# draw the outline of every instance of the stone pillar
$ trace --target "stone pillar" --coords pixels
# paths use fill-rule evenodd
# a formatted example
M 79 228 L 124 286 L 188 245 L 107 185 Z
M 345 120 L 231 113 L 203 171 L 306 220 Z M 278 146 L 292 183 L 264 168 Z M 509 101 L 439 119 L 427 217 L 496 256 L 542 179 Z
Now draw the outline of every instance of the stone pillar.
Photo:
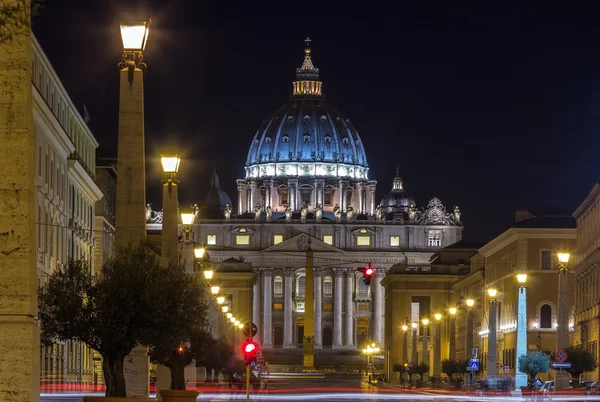
M 272 279 L 272 274 L 271 270 L 263 270 L 263 284 L 264 300 L 263 311 L 263 348 L 272 348 Z
M 22 29 L 17 31 L 0 45 L 0 80 L 2 87 L 0 94 L 0 150 L 3 172 L 0 178 L 0 227 L 3 234 L 0 244 L 0 281 L 2 285 L 0 296 L 0 364 L 2 371 L 0 378 L 0 400 L 19 402 L 39 401 L 40 385 L 40 333 L 37 320 L 37 260 L 36 229 L 45 228 L 36 224 L 36 190 L 34 186 L 36 150 L 33 120 L 33 98 L 31 77 L 32 55 L 32 37 L 29 18 L 22 20 Z M 9 0 L 3 3 L 3 7 L 24 7 L 29 11 L 30 1 Z
M 288 203 L 290 204 L 292 211 L 296 211 L 298 210 L 297 189 L 298 183 L 298 179 L 288 179 Z
M 353 311 L 353 279 L 354 275 L 352 271 L 346 272 L 345 297 L 345 314 L 345 318 L 344 345 L 350 347 L 354 347 L 353 336 L 353 324 L 354 320 Z
M 238 215 L 239 215 L 243 214 L 246 210 L 247 201 L 246 200 L 246 181 L 242 179 L 238 179 L 237 181 L 238 199 L 238 212 L 237 210 Z
M 348 190 L 349 182 L 345 180 L 340 180 L 339 184 L 340 194 L 340 198 L 339 205 L 342 212 L 346 212 L 347 211 L 348 203 Z
M 465 357 L 468 361 L 472 356 L 473 342 L 473 326 L 474 314 L 471 308 L 467 312 L 467 325 L 466 342 L 466 346 Z
M 124 247 L 130 244 L 137 245 L 146 238 L 146 192 L 145 169 L 144 98 L 143 73 L 141 69 L 135 67 L 131 82 L 129 78 L 129 71 L 127 67 L 120 70 L 120 92 L 118 141 L 117 179 L 116 200 L 115 241 L 116 247 Z M 147 397 L 149 393 L 149 359 L 146 347 L 137 346 L 124 360 L 124 371 L 128 397 Z
M 429 331 L 428 330 L 428 325 L 423 325 L 423 334 L 422 349 L 423 347 L 422 356 L 422 362 L 429 364 L 428 342 Z
M 373 215 L 375 215 L 375 207 L 376 209 L 375 200 L 375 191 L 376 187 L 375 184 L 369 183 L 367 187 L 368 195 L 368 202 L 367 200 L 369 211 L 368 209 L 368 214 Z
M 315 348 L 322 348 L 322 278 L 320 270 L 315 269 L 314 274 L 314 336 L 314 340 Z
M 569 272 L 565 264 L 561 264 L 558 276 L 558 300 L 557 323 L 558 326 L 556 332 L 556 350 L 563 350 L 569 346 L 569 320 L 568 297 L 568 280 Z M 561 391 L 568 390 L 569 386 L 569 374 L 563 370 L 554 370 L 555 391 Z
M 524 285 L 518 288 L 518 304 L 517 327 L 516 361 L 521 356 L 527 354 L 527 325 L 526 302 L 526 289 Z M 515 382 L 515 390 L 520 391 L 522 386 L 527 386 L 528 382 L 528 375 L 520 372 L 516 369 Z
M 383 307 L 383 303 L 382 294 L 383 288 L 380 282 L 384 275 L 384 273 L 376 271 L 373 286 L 373 324 L 374 322 L 373 332 L 374 342 L 378 345 L 382 345 L 383 338 L 382 337 Z
M 260 200 L 259 194 L 259 191 L 257 187 L 257 183 L 255 180 L 251 180 L 250 183 L 250 205 L 251 211 L 254 211 L 254 208 Z
M 272 201 L 273 181 L 270 179 L 266 179 L 268 180 L 263 180 L 263 184 L 265 188 L 265 194 L 264 207 L 271 206 L 272 208 Z
M 402 362 L 400 363 L 405 363 L 409 362 L 408 355 L 408 330 L 404 330 L 403 333 L 402 353 Z
M 417 329 L 415 326 L 412 331 L 412 351 L 411 362 L 413 366 L 418 364 L 418 358 L 417 343 L 418 337 L 417 333 Z
M 284 299 L 284 317 L 283 340 L 283 348 L 289 348 L 293 347 L 293 317 L 292 313 L 293 309 L 292 307 L 293 301 L 292 297 L 293 277 L 293 272 L 287 270 L 285 274 Z
M 362 215 L 365 211 L 365 196 L 364 198 L 365 190 L 365 186 L 364 182 L 357 182 L 355 185 L 358 195 L 357 194 L 358 202 L 358 213 Z
M 179 244 L 178 223 L 179 219 L 178 212 L 178 180 L 170 178 L 167 180 L 163 181 L 163 198 L 162 202 L 163 210 L 163 217 L 161 241 L 161 262 L 163 266 L 176 265 L 179 263 Z
M 433 372 L 433 376 L 437 379 L 439 379 L 441 375 L 441 322 L 437 319 L 434 325 L 435 325 L 435 330 L 434 351 Z
M 254 338 L 260 340 L 262 332 L 260 305 L 261 298 L 260 291 L 260 284 L 259 282 L 260 278 L 257 272 L 256 282 L 253 286 L 253 309 L 252 311 L 253 323 L 255 323 L 258 329 L 257 336 Z
M 497 350 L 497 331 L 497 312 L 496 314 L 497 307 L 497 303 L 495 299 L 491 299 L 489 307 L 488 349 L 487 358 L 487 376 L 493 376 L 497 375 L 497 356 L 496 358 Z
M 343 283 L 342 279 L 343 273 L 343 269 L 335 269 L 334 276 L 334 318 L 333 345 L 334 348 L 338 348 L 342 347 L 342 319 L 343 321 L 342 309 Z
M 317 204 L 320 204 L 323 209 L 324 205 L 324 197 L 325 179 L 315 179 L 314 182 L 316 197 L 315 208 Z
M 456 319 L 454 315 L 450 315 L 449 332 L 449 359 L 451 360 L 455 360 L 456 358 L 456 337 L 455 333 L 456 329 Z

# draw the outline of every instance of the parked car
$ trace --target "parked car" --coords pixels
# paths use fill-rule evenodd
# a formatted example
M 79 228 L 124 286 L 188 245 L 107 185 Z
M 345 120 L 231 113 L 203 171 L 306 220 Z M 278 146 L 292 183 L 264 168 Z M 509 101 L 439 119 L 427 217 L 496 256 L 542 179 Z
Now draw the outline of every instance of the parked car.
M 587 389 L 586 394 L 591 395 L 596 395 L 600 394 L 600 381 L 594 381 Z
M 543 392 L 546 393 L 550 392 L 554 392 L 554 381 L 546 381 L 543 386 L 542 389 Z M 569 380 L 569 389 L 571 389 L 573 388 L 573 384 L 572 380 Z

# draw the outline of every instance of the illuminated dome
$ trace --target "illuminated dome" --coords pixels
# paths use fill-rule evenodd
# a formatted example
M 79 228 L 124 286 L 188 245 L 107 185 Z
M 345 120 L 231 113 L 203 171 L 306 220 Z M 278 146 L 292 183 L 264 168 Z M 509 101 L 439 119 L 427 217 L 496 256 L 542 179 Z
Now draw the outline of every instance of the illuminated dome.
M 404 189 L 402 180 L 399 176 L 398 170 L 396 176 L 394 179 L 392 189 L 386 196 L 384 196 L 379 205 L 382 213 L 386 214 L 403 212 L 404 213 L 408 213 L 411 207 L 416 207 L 414 199 L 408 195 L 408 194 Z
M 296 70 L 296 79 L 293 83 L 293 93 L 289 102 L 278 109 L 260 126 L 252 141 L 248 154 L 246 165 L 246 178 L 293 177 L 343 177 L 353 179 L 367 179 L 368 167 L 365 151 L 360 136 L 348 118 L 344 117 L 337 109 L 325 101 L 322 91 L 322 84 L 319 80 L 319 70 L 312 65 L 311 52 L 307 47 L 303 65 Z

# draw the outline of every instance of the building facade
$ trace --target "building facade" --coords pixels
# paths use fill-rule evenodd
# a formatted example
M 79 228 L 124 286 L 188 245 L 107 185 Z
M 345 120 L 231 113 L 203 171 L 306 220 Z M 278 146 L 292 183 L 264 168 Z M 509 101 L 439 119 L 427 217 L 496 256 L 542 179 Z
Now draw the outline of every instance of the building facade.
M 461 240 L 463 228 L 457 206 L 448 212 L 440 200 L 434 197 L 425 208 L 419 208 L 405 190 L 398 173 L 379 205 L 375 197 L 376 181 L 369 178 L 369 169 L 362 139 L 350 121 L 325 100 L 318 70 L 312 63 L 311 52 L 307 47 L 302 66 L 297 69 L 290 101 L 275 111 L 260 127 L 251 142 L 246 161 L 245 176 L 237 181 L 238 199 L 235 205 L 230 204 L 214 172 L 205 206 L 198 213 L 194 228 L 194 243 L 205 246 L 213 263 L 232 261 L 250 263 L 255 276 L 252 316 L 240 318 L 253 321 L 260 328 L 258 337 L 264 350 L 300 348 L 303 340 L 306 279 L 306 251 L 310 248 L 314 253 L 314 311 L 315 345 L 317 349 L 359 349 L 368 342 L 383 344 L 386 311 L 384 290 L 380 282 L 392 265 L 405 262 L 416 271 L 429 266 L 431 256 L 440 249 Z M 148 210 L 148 233 L 160 231 L 161 213 Z M 370 286 L 363 283 L 361 270 L 370 264 L 377 272 Z
M 600 185 L 596 183 L 589 195 L 576 210 L 573 215 L 577 222 L 577 238 L 575 250 L 575 260 L 573 265 L 575 273 L 575 291 L 574 295 L 575 301 L 575 331 L 573 343 L 582 345 L 586 348 L 599 360 L 598 349 L 598 343 L 600 339 L 600 306 L 598 302 L 600 296 Z M 594 372 L 584 373 L 584 379 L 597 379 L 600 374 L 598 367 Z
M 36 233 L 38 286 L 43 286 L 49 275 L 70 259 L 84 259 L 93 266 L 94 254 L 95 204 L 101 200 L 102 193 L 94 181 L 95 175 L 95 154 L 98 143 L 75 107 L 37 41 L 33 37 L 32 74 L 33 108 L 36 170 L 35 187 L 37 191 Z M 41 389 L 55 389 L 62 386 L 72 389 L 80 389 L 84 386 L 92 384 L 94 367 L 91 350 L 81 343 L 69 341 L 41 346 Z

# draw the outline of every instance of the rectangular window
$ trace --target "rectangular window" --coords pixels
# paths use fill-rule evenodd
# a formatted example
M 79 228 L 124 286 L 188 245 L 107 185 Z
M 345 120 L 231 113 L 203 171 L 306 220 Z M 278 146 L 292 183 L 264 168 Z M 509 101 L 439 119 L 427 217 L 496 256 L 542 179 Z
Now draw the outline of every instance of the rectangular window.
M 541 269 L 546 270 L 550 270 L 552 267 L 552 262 L 551 257 L 552 255 L 550 250 L 542 250 L 541 253 Z
M 329 297 L 332 295 L 333 291 L 332 286 L 333 284 L 330 278 L 329 280 L 326 279 L 323 283 L 323 295 Z
M 400 245 L 400 237 L 398 236 L 390 236 L 390 246 L 393 247 L 399 247 Z
M 440 247 L 441 245 L 441 235 L 440 231 L 435 231 L 431 230 L 433 231 L 429 231 L 428 240 L 428 245 L 434 247 Z
M 323 242 L 327 243 L 325 244 L 333 245 L 333 235 L 324 235 L 323 238 Z
M 248 235 L 236 235 L 236 245 L 249 245 L 250 243 L 250 236 Z
M 214 234 L 208 234 L 207 237 L 206 241 L 207 245 L 216 245 L 216 235 Z
M 356 237 L 357 241 L 357 246 L 370 246 L 371 242 L 371 236 L 358 236 Z
M 283 242 L 283 235 L 274 235 L 273 238 L 273 244 L 275 245 L 280 243 Z
M 286 190 L 279 190 L 279 205 L 281 206 L 285 206 L 288 202 L 288 191 Z
M 330 311 L 332 310 L 332 304 L 323 304 L 323 310 Z
M 275 310 L 282 310 L 283 308 L 283 304 L 279 303 L 274 303 L 273 308 Z
M 334 191 L 329 190 L 328 192 L 327 189 L 324 193 L 324 205 L 331 205 L 334 203 L 332 202 L 334 195 Z

